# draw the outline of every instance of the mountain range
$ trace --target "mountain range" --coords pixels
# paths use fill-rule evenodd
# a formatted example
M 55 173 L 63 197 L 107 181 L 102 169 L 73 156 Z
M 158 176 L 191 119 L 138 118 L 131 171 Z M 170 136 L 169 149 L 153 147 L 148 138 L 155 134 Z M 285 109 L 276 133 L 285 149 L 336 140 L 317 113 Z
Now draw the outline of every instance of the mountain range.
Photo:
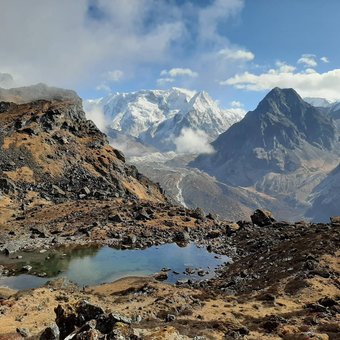
M 154 192 L 155 197 L 161 197 L 157 187 L 153 187 L 132 167 L 125 163 L 125 158 L 117 149 L 128 150 L 127 159 L 155 182 L 159 182 L 170 198 L 183 205 L 193 208 L 199 206 L 230 220 L 245 219 L 255 208 L 267 208 L 280 218 L 291 220 L 307 217 L 316 220 L 323 221 L 336 214 L 340 200 L 338 186 L 340 181 L 339 150 L 339 103 L 331 103 L 318 98 L 303 99 L 292 89 L 274 89 L 268 93 L 255 110 L 247 113 L 243 119 L 240 113 L 221 110 L 207 93 L 174 88 L 167 91 L 141 91 L 128 94 L 115 94 L 99 100 L 88 101 L 87 105 L 101 108 L 107 122 L 111 122 L 103 130 L 108 134 L 108 140 L 92 123 L 86 122 L 80 99 L 75 92 L 53 88 L 40 84 L 34 86 L 0 91 L 0 101 L 16 103 L 1 106 L 2 112 L 27 110 L 37 113 L 34 121 L 24 114 L 21 125 L 15 125 L 12 135 L 4 136 L 18 145 L 25 142 L 18 137 L 28 135 L 35 139 L 44 138 L 47 130 L 52 133 L 51 145 L 31 160 L 33 173 L 28 175 L 26 168 L 22 169 L 22 179 L 17 184 L 43 181 L 35 189 L 44 197 L 52 192 L 56 200 L 63 200 L 64 195 L 81 195 L 87 181 L 92 195 L 135 195 L 146 198 L 149 192 Z M 176 141 L 186 135 L 187 131 L 199 131 L 214 152 L 209 154 L 179 153 Z M 77 171 L 79 180 L 76 184 L 73 179 L 58 181 L 58 177 L 46 177 L 40 164 L 43 157 L 48 158 L 48 168 L 65 179 L 71 171 Z M 109 157 L 106 151 L 97 148 L 109 141 L 113 147 L 112 165 L 116 172 L 110 176 L 110 168 L 105 168 L 104 160 Z M 72 140 L 72 154 L 88 154 L 72 168 L 64 145 L 69 145 Z M 3 153 L 2 165 L 7 177 L 11 175 L 14 162 Z M 112 180 L 109 189 L 93 178 L 102 176 L 105 171 Z M 84 129 L 82 133 L 93 135 L 94 141 L 85 143 L 76 136 Z M 12 176 L 11 181 L 16 185 L 17 178 Z M 61 129 L 62 133 L 54 133 L 54 129 Z
M 172 88 L 168 90 L 142 90 L 137 92 L 127 93 L 115 93 L 101 99 L 85 101 L 85 110 L 92 111 L 94 108 L 102 111 L 105 123 L 105 127 L 110 137 L 110 131 L 115 130 L 129 137 L 138 138 L 139 141 L 155 148 L 160 151 L 174 151 L 179 148 L 176 139 L 185 131 L 190 130 L 194 135 L 198 134 L 198 138 L 203 138 L 206 143 L 213 141 L 217 136 L 243 117 L 243 111 L 239 109 L 222 110 L 214 100 L 205 92 L 196 92 L 178 88 Z

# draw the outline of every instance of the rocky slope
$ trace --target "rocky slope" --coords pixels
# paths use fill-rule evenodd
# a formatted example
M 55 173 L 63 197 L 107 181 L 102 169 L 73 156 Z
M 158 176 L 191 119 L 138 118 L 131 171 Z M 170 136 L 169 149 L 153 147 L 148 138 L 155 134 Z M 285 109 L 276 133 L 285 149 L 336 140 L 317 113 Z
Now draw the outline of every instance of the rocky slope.
M 319 221 L 327 221 L 329 216 L 337 215 L 339 213 L 340 191 L 340 165 L 332 171 L 319 185 L 315 187 L 311 195 L 312 206 L 307 212 L 306 216 Z
M 42 211 L 58 204 L 88 200 L 110 200 L 120 198 L 127 198 L 133 200 L 144 200 L 163 203 L 165 199 L 159 187 L 140 174 L 134 166 L 127 165 L 123 154 L 109 145 L 106 136 L 90 121 L 86 120 L 81 104 L 80 98 L 70 91 L 52 89 L 53 94 L 51 98 L 35 100 L 28 103 L 20 104 L 4 101 L 0 102 L 0 204 L 2 211 L 0 223 L 10 225 L 13 220 L 23 220 L 30 211 Z M 27 101 L 27 93 L 26 89 L 2 91 L 2 99 L 16 101 L 20 103 Z M 43 98 L 48 98 L 50 89 L 45 87 L 47 95 Z M 37 91 L 34 96 L 40 98 L 41 93 Z M 28 89 L 34 92 L 34 87 Z M 16 97 L 11 96 L 16 92 Z M 33 98 L 28 94 L 29 99 Z
M 248 112 L 244 119 L 233 126 L 219 137 L 212 144 L 216 151 L 216 154 L 199 156 L 191 165 L 203 169 L 223 182 L 234 186 L 251 187 L 258 191 L 290 203 L 291 207 L 303 213 L 308 206 L 309 196 L 313 190 L 326 176 L 333 169 L 338 165 L 338 135 L 335 123 L 330 116 L 307 103 L 292 89 L 283 90 L 276 88 L 265 97 L 254 111 Z

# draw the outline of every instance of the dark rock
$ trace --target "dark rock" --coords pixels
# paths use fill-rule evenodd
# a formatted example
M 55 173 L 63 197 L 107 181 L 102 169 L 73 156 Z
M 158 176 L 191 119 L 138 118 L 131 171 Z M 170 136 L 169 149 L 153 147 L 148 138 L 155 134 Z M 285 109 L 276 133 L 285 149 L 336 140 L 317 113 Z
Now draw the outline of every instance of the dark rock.
M 59 340 L 60 338 L 60 332 L 58 327 L 55 323 L 45 329 L 40 336 L 39 340 Z
M 325 278 L 329 278 L 331 275 L 329 271 L 323 268 L 317 268 L 315 269 L 311 271 L 310 270 L 310 274 L 319 276 Z
M 262 328 L 266 331 L 270 333 L 274 332 L 280 325 L 280 323 L 278 321 L 274 320 L 268 320 L 266 321 L 262 324 Z
M 217 215 L 210 212 L 210 214 L 209 212 L 206 216 L 207 219 L 213 220 L 217 220 Z
M 275 220 L 272 216 L 272 213 L 268 211 L 264 211 L 259 209 L 257 209 L 251 217 L 252 222 L 257 225 L 260 226 L 267 226 L 272 225 L 273 222 L 275 222 Z
M 326 307 L 330 307 L 334 306 L 338 304 L 338 302 L 332 298 L 326 297 L 324 298 L 323 298 L 318 301 L 322 306 Z
M 146 211 L 145 209 L 140 209 L 142 210 L 138 211 L 135 217 L 138 220 L 150 220 L 150 216 Z
M 123 239 L 122 243 L 125 245 L 132 245 L 136 243 L 137 241 L 137 236 L 133 234 L 128 234 L 130 235 L 125 236 Z
M 220 230 L 212 230 L 208 232 L 206 236 L 208 236 L 206 237 L 210 239 L 217 238 L 221 235 L 221 234 Z
M 32 266 L 28 265 L 26 265 L 22 267 L 22 271 L 27 272 L 28 272 L 32 270 Z
M 7 256 L 8 256 L 14 253 L 19 250 L 19 246 L 14 244 L 9 244 L 4 248 L 3 253 Z
M 168 275 L 167 272 L 161 272 L 156 274 L 155 273 L 154 278 L 159 281 L 164 281 L 168 279 Z
M 0 191 L 1 191 L 6 194 L 14 193 L 16 190 L 16 186 L 13 181 L 9 179 L 4 177 L 0 177 Z
M 191 211 L 189 215 L 194 218 L 201 220 L 205 220 L 205 216 L 204 211 L 200 208 L 196 208 L 195 210 Z
M 262 301 L 275 302 L 276 298 L 275 295 L 274 295 L 270 293 L 265 293 L 261 295 L 258 298 L 258 300 Z
M 104 312 L 102 308 L 92 304 L 85 300 L 83 300 L 78 303 L 76 310 L 79 315 L 83 316 L 85 321 L 90 321 L 88 320 L 94 319 L 100 315 L 105 313 Z
M 194 274 L 195 273 L 195 269 L 192 267 L 187 267 L 186 269 L 185 267 L 185 272 L 190 275 Z
M 45 228 L 41 227 L 31 227 L 30 230 L 33 235 L 36 235 L 41 238 L 46 238 L 48 233 Z
M 117 158 L 123 162 L 125 163 L 126 159 L 125 161 L 125 157 L 123 153 L 124 152 L 119 151 L 121 150 L 114 149 L 114 152 Z
M 112 215 L 108 217 L 108 220 L 112 222 L 120 223 L 124 221 L 120 214 L 114 214 L 116 215 Z
M 29 336 L 29 331 L 25 328 L 18 328 L 16 329 L 17 333 L 18 333 L 23 337 L 25 338 Z
M 164 225 L 168 227 L 174 227 L 175 225 L 176 224 L 172 221 L 164 221 Z
M 188 243 L 190 241 L 190 237 L 189 233 L 188 233 L 184 231 L 180 231 L 175 234 L 174 240 L 175 242 L 184 243 Z

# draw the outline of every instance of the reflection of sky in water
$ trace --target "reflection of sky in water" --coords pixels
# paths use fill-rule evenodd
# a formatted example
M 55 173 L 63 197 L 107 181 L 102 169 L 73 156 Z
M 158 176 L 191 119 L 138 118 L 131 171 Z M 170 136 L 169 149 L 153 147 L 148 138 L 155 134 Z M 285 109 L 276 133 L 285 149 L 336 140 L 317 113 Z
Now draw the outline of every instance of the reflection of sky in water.
M 153 247 L 142 250 L 119 250 L 107 247 L 102 248 L 92 254 L 88 255 L 77 256 L 77 252 L 73 255 L 69 256 L 67 265 L 65 268 L 65 257 L 60 263 L 60 268 L 63 272 L 56 277 L 65 277 L 72 281 L 82 285 L 93 285 L 112 281 L 123 277 L 136 275 L 137 276 L 149 275 L 159 271 L 165 267 L 180 273 L 180 275 L 175 275 L 169 271 L 169 282 L 175 282 L 178 278 L 189 277 L 182 274 L 186 267 L 203 268 L 201 269 L 215 268 L 220 264 L 229 260 L 226 256 L 216 259 L 213 253 L 209 253 L 205 248 L 198 248 L 195 244 L 190 244 L 186 247 L 179 247 L 175 244 L 167 244 L 157 247 Z M 19 276 L 0 279 L 0 286 L 5 285 L 13 288 L 20 289 L 35 287 L 41 285 L 45 282 L 50 279 L 35 277 L 31 275 L 19 275 Z M 55 262 L 54 266 L 59 266 Z M 206 276 L 202 279 L 209 277 L 210 276 Z

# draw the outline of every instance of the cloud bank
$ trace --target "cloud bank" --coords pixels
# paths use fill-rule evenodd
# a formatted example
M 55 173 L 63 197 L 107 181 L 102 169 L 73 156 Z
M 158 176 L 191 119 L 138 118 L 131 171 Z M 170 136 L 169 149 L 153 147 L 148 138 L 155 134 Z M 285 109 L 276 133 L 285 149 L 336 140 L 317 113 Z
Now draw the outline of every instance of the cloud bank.
M 340 99 L 340 69 L 335 69 L 321 73 L 317 72 L 311 65 L 316 65 L 311 61 L 314 60 L 303 56 L 298 60 L 298 64 L 302 63 L 301 59 L 306 58 L 302 61 L 306 67 L 304 70 L 297 71 L 296 67 L 280 62 L 276 63 L 276 68 L 272 68 L 265 72 L 260 74 L 256 74 L 247 71 L 229 78 L 219 83 L 222 85 L 226 85 L 231 86 L 237 89 L 252 91 L 262 91 L 269 90 L 275 87 L 288 88 L 294 88 L 298 93 L 304 97 L 321 97 L 332 101 Z
M 200 130 L 195 130 L 188 128 L 183 128 L 179 136 L 175 138 L 174 143 L 176 146 L 176 152 L 182 154 L 192 154 L 213 153 L 214 149 L 209 142 L 209 137 L 204 131 Z
M 81 89 L 90 87 L 108 91 L 118 83 L 151 78 L 155 83 L 157 75 L 152 75 L 153 70 L 167 69 L 170 74 L 162 79 L 165 84 L 176 80 L 186 85 L 186 77 L 199 82 L 200 68 L 208 68 L 212 74 L 219 74 L 214 63 L 207 64 L 209 54 L 230 46 L 229 41 L 219 33 L 218 26 L 241 11 L 244 0 L 215 0 L 204 3 L 191 1 L 180 2 L 170 1 L 138 0 L 123 1 L 119 0 L 34 0 L 30 1 L 14 0 L 2 0 L 1 5 L 0 18 L 1 26 L 5 28 L 0 30 L 0 72 L 12 74 L 19 86 L 42 82 L 57 86 Z M 196 64 L 195 71 L 190 72 L 189 63 Z M 192 46 L 187 57 L 188 46 Z

